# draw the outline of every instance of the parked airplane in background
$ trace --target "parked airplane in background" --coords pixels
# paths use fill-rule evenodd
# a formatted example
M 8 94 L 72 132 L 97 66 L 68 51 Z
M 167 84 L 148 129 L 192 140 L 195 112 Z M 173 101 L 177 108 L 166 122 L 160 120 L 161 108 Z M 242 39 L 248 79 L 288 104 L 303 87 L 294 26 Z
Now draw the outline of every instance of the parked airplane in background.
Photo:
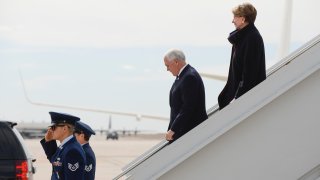
M 112 125 L 111 114 L 109 117 L 109 122 L 108 129 L 106 133 L 107 134 L 106 137 L 107 141 L 109 139 L 118 140 L 119 137 L 118 132 L 112 129 Z
M 44 137 L 50 124 L 49 123 L 41 122 L 19 122 L 16 127 L 17 129 L 23 137 L 27 139 L 42 138 Z M 110 139 L 114 140 L 118 140 L 120 135 L 122 136 L 126 136 L 137 135 L 140 131 L 136 129 L 130 130 L 122 129 L 124 130 L 118 129 L 112 129 L 112 118 L 113 117 L 109 116 L 109 120 L 108 129 L 103 129 L 97 130 L 99 129 L 94 129 L 94 131 L 98 133 L 100 131 L 101 135 L 105 134 L 107 140 Z
M 42 122 L 44 123 L 36 122 L 38 123 L 30 122 L 20 122 L 19 124 L 18 122 L 16 127 L 17 129 L 23 137 L 23 138 L 30 139 L 39 138 L 43 138 L 45 135 L 47 131 L 48 127 L 51 124 Z
M 101 134 L 106 133 L 106 140 L 110 139 L 114 140 L 118 140 L 120 135 L 123 136 L 127 136 L 125 135 L 131 136 L 133 133 L 133 135 L 137 135 L 139 131 L 140 133 L 141 131 L 136 129 L 132 130 L 128 130 L 124 129 L 123 130 L 119 129 L 113 129 L 112 126 L 112 117 L 110 114 L 109 119 L 108 129 L 107 130 L 101 129 L 100 132 Z

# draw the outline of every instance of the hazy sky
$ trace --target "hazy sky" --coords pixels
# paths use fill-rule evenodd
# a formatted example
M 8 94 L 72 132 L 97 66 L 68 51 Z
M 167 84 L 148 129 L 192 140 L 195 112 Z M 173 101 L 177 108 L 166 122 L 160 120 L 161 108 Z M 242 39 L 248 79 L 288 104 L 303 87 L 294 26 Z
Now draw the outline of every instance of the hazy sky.
M 0 0 L 0 119 L 6 119 L 16 121 L 50 121 L 48 110 L 68 112 L 79 116 L 96 128 L 107 127 L 108 115 L 33 106 L 27 103 L 24 97 L 18 73 L 19 68 L 24 77 L 29 95 L 35 101 L 84 107 L 152 114 L 169 117 L 168 93 L 174 78 L 166 70 L 163 64 L 162 56 L 167 49 L 175 47 L 185 50 L 189 63 L 201 71 L 226 74 L 229 62 L 230 46 L 226 38 L 233 29 L 231 8 L 244 1 L 234 0 L 163 0 L 159 1 L 145 0 L 29 0 Z M 275 52 L 282 36 L 285 6 L 285 0 L 272 1 L 256 0 L 251 2 L 257 9 L 258 15 L 255 23 L 263 36 L 267 49 L 267 63 L 270 65 L 277 61 Z M 320 33 L 320 24 L 315 21 L 318 16 L 319 0 L 293 0 L 293 5 L 291 42 L 297 45 L 301 45 Z M 137 126 L 151 129 L 166 130 L 167 122 L 149 121 L 136 122 L 133 118 L 113 116 L 114 120 L 113 124 L 117 128 L 133 128 Z M 206 79 L 207 109 L 216 103 L 216 98 L 224 83 Z
M 232 17 L 231 8 L 244 1 L 234 0 L 223 1 L 219 0 L 163 0 L 159 1 L 141 0 L 95 0 L 91 1 L 85 0 L 1 0 L 0 15 L 1 19 L 0 29 L 2 41 L 30 46 L 61 47 L 126 47 L 168 45 L 178 45 L 182 44 L 206 46 L 204 45 L 226 44 L 225 38 L 227 33 L 234 27 L 231 23 Z M 317 17 L 317 13 L 320 2 L 316 0 L 293 0 L 293 6 L 292 41 L 303 41 L 314 36 L 319 30 L 319 25 L 313 19 Z M 267 42 L 278 42 L 280 36 L 285 0 L 273 1 L 256 0 L 252 2 L 258 10 L 257 25 Z

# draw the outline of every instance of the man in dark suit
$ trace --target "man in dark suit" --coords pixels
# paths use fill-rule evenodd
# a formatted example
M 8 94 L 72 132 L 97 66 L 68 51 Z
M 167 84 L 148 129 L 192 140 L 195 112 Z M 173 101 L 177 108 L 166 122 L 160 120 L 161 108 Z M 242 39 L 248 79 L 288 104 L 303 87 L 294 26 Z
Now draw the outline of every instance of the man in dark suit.
M 201 123 L 208 118 L 206 111 L 205 102 L 205 91 L 203 82 L 199 74 L 193 67 L 186 63 L 185 56 L 181 50 L 174 49 L 167 52 L 164 57 L 164 63 L 167 68 L 167 70 L 171 72 L 176 79 L 170 91 L 169 100 L 171 110 L 170 115 L 170 121 L 167 132 L 165 136 L 167 140 L 171 143 L 195 127 Z
M 93 151 L 89 143 L 89 138 L 90 140 L 91 135 L 95 135 L 95 133 L 91 128 L 90 126 L 80 121 L 77 121 L 75 125 L 75 128 L 74 135 L 79 143 L 81 144 L 86 156 L 86 161 L 84 179 L 87 180 L 93 180 L 95 179 L 96 161 L 95 153 Z
M 75 122 L 80 120 L 80 118 L 68 114 L 53 112 L 49 112 L 52 120 L 52 124 L 48 130 L 44 138 L 40 141 L 43 148 L 48 159 L 52 165 L 52 171 L 51 180 L 61 179 L 76 180 L 84 180 L 84 172 L 86 161 L 85 153 L 81 146 L 73 135 L 74 128 Z M 57 146 L 56 140 L 60 140 L 60 147 Z

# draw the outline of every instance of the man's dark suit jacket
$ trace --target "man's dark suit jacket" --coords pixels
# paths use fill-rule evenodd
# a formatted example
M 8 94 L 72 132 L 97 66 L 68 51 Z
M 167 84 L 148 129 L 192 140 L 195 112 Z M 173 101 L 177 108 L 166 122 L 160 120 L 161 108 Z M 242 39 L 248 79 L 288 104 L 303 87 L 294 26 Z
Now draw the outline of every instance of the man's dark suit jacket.
M 174 137 L 173 135 L 174 140 L 172 142 L 180 137 L 201 123 L 208 118 L 206 111 L 205 102 L 205 91 L 203 82 L 199 74 L 194 68 L 189 65 L 187 65 L 180 74 L 175 81 L 170 91 L 170 105 L 171 109 L 170 118 L 170 122 L 168 128 L 175 132 Z

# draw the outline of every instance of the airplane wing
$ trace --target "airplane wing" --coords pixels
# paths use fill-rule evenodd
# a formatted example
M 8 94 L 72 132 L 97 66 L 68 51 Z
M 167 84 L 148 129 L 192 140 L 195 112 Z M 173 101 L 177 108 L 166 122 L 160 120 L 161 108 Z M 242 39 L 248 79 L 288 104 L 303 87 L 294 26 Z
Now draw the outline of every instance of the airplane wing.
M 154 115 L 147 114 L 143 114 L 128 112 L 124 112 L 111 110 L 95 109 L 91 108 L 79 107 L 63 105 L 53 104 L 37 102 L 32 101 L 28 96 L 23 79 L 21 72 L 19 70 L 19 73 L 23 88 L 25 97 L 28 102 L 34 105 L 41 106 L 51 107 L 60 108 L 71 109 L 76 110 L 93 112 L 97 113 L 101 113 L 118 115 L 135 117 L 138 119 L 136 120 L 141 120 L 142 118 L 169 121 L 169 118 L 167 117 L 158 116 Z
M 200 72 L 199 74 L 203 77 L 217 80 L 222 81 L 227 81 L 227 76 L 226 76 L 215 74 L 206 73 Z

